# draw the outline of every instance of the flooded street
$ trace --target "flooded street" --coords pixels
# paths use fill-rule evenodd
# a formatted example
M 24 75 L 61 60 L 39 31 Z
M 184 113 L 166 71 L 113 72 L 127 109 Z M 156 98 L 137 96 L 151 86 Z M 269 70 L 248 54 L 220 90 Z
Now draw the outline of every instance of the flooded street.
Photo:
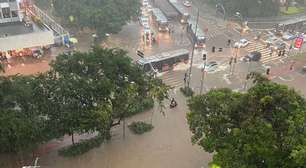
M 186 119 L 186 114 L 187 110 L 185 98 L 180 94 L 175 95 L 179 105 L 176 109 L 167 109 L 165 118 L 159 111 L 157 107 L 153 116 L 153 120 L 154 129 L 150 132 L 140 135 L 133 135 L 128 128 L 124 139 L 122 135 L 122 125 L 113 128 L 111 140 L 103 144 L 98 148 L 93 149 L 86 153 L 76 157 L 66 158 L 57 155 L 57 149 L 66 145 L 70 145 L 71 141 L 68 136 L 60 140 L 54 140 L 43 147 L 44 151 L 39 153 L 39 165 L 43 168 L 120 168 L 167 168 L 171 167 L 180 168 L 206 168 L 211 159 L 211 155 L 205 152 L 198 146 L 191 143 L 191 134 L 188 127 Z M 132 59 L 138 59 L 135 53 L 136 50 L 142 47 L 140 26 L 136 21 L 124 26 L 120 33 L 111 36 L 104 42 L 110 47 L 119 47 L 127 50 Z M 157 34 L 160 41 L 156 44 L 149 46 L 145 46 L 144 51 L 147 56 L 153 53 L 176 49 L 182 47 L 189 48 L 190 43 L 186 35 L 183 35 L 183 29 L 177 25 L 172 25 L 178 27 L 178 31 L 173 35 L 162 33 Z M 40 60 L 33 60 L 27 59 L 15 64 L 8 68 L 5 75 L 23 74 L 28 75 L 46 71 L 50 68 L 48 64 L 57 54 L 61 53 L 66 49 L 60 48 L 55 48 L 51 55 Z M 91 33 L 84 33 L 78 38 L 80 42 L 75 48 L 80 51 L 87 51 L 91 40 Z M 153 110 L 132 117 L 127 120 L 127 124 L 136 121 L 142 121 L 151 122 Z
M 185 100 L 179 98 L 181 95 L 177 98 L 179 106 L 175 109 L 167 109 L 165 118 L 156 108 L 153 118 L 154 129 L 150 132 L 140 135 L 134 135 L 128 129 L 124 140 L 122 136 L 122 126 L 118 126 L 112 130 L 113 135 L 111 140 L 97 148 L 74 158 L 68 158 L 58 157 L 56 150 L 47 155 L 41 157 L 40 164 L 43 168 L 66 168 L 70 167 L 77 168 L 136 168 L 167 168 L 171 167 L 180 168 L 206 168 L 211 156 L 203 151 L 199 146 L 191 144 L 191 136 L 186 121 L 186 110 Z M 128 119 L 128 123 L 135 121 L 145 121 L 150 122 L 152 114 L 152 111 L 140 114 Z

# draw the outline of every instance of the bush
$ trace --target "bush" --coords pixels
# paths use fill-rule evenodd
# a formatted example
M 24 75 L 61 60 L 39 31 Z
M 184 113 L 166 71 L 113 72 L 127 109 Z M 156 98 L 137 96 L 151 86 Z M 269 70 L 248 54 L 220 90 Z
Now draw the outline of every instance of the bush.
M 145 99 L 141 99 L 140 98 L 139 103 L 135 104 L 132 108 L 131 106 L 130 113 L 128 113 L 127 117 L 134 115 L 138 113 L 143 112 L 152 108 L 153 108 L 154 104 L 154 100 L 151 98 L 143 98 Z
M 128 126 L 133 133 L 138 134 L 142 134 L 149 131 L 153 129 L 153 125 L 152 124 L 148 124 L 142 121 L 138 122 L 134 122 Z
M 73 145 L 68 146 L 63 148 L 59 150 L 59 155 L 67 157 L 70 157 L 79 155 L 83 154 L 87 152 L 91 149 L 97 147 L 99 147 L 104 140 L 104 138 L 100 135 L 97 136 L 90 139 L 82 140 L 79 142 Z
M 187 97 L 189 97 L 193 96 L 194 92 L 190 87 L 183 87 L 185 88 L 180 88 L 181 92 Z

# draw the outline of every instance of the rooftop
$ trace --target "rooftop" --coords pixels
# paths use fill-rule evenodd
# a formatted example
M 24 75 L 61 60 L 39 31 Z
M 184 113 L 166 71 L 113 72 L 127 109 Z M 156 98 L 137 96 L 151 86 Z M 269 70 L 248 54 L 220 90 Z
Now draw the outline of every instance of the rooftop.
M 33 24 L 33 26 L 28 26 L 30 27 L 25 26 L 24 23 L 20 22 L 15 22 L 11 23 L 4 23 L 0 24 L 0 38 L 9 36 L 13 36 L 17 35 L 26 34 L 30 33 L 43 31 L 43 29 L 39 28 L 37 25 Z

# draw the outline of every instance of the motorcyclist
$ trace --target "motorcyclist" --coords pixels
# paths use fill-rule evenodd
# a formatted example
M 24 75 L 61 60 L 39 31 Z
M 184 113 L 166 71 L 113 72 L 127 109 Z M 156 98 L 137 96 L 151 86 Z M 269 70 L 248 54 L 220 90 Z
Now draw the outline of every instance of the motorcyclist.
M 171 100 L 170 107 L 172 108 L 177 106 L 177 103 L 173 97 Z

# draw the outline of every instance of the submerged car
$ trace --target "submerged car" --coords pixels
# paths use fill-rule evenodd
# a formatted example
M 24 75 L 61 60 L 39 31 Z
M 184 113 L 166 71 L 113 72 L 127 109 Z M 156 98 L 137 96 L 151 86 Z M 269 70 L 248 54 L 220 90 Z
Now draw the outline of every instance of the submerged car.
M 262 54 L 261 53 L 257 51 L 254 51 L 250 53 L 243 57 L 243 61 L 247 62 L 252 61 L 260 61 Z

